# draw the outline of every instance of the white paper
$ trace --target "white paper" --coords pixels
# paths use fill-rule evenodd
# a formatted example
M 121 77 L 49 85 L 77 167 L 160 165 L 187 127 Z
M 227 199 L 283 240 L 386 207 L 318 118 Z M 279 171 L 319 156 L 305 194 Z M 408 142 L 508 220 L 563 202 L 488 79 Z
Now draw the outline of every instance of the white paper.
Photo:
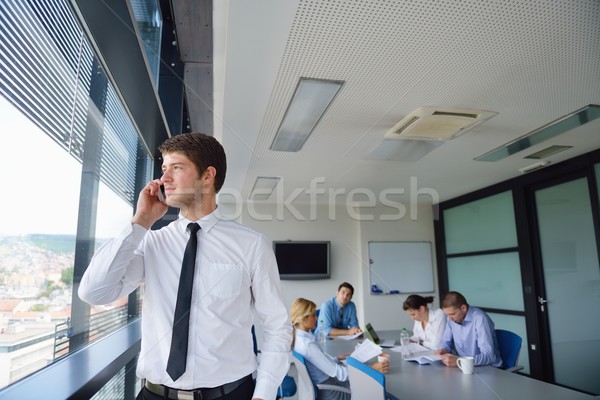
M 411 357 L 403 359 L 406 361 L 415 361 L 419 363 L 420 364 L 429 364 L 433 362 L 441 360 L 441 357 L 438 355 L 432 353 L 434 352 L 430 350 L 429 352 L 423 352 L 416 354 L 415 354 Z
M 359 333 L 352 335 L 348 335 L 332 336 L 330 337 L 334 340 L 351 340 L 357 338 L 363 334 L 361 331 L 360 333 Z
M 407 348 L 409 353 L 415 353 L 433 351 L 417 343 L 411 342 L 406 346 Z M 402 346 L 395 346 L 392 350 L 392 351 L 402 353 Z
M 382 353 L 382 348 L 369 340 L 365 340 L 352 352 L 351 356 L 361 362 L 365 362 L 372 358 L 377 356 Z

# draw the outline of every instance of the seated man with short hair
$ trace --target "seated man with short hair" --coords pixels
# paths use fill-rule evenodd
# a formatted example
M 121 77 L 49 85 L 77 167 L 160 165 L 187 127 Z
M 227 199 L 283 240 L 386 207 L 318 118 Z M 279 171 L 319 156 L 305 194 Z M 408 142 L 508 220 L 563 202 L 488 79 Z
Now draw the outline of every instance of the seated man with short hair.
M 362 332 L 358 324 L 356 308 L 355 304 L 351 301 L 354 291 L 353 286 L 347 282 L 343 282 L 339 287 L 336 295 L 321 305 L 316 332 L 324 332 L 326 335 L 333 336 L 354 335 Z
M 455 367 L 457 358 L 470 356 L 474 358 L 474 366 L 489 365 L 499 368 L 502 364 L 497 343 L 493 322 L 485 312 L 478 308 L 469 306 L 463 295 L 457 292 L 448 292 L 444 297 L 441 305 L 444 312 L 447 316 L 447 325 L 437 353 L 441 355 L 442 361 L 446 366 Z M 458 355 L 452 354 L 453 350 Z

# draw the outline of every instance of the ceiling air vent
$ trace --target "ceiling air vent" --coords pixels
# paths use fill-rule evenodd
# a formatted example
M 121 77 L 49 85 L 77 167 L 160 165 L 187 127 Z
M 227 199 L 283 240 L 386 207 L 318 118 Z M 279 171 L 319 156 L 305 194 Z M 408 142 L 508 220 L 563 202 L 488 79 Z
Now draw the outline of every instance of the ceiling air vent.
M 495 112 L 476 110 L 443 108 L 437 107 L 419 107 L 400 121 L 389 131 L 385 135 L 385 139 L 396 138 L 405 138 L 425 140 L 450 140 L 474 127 L 497 114 Z

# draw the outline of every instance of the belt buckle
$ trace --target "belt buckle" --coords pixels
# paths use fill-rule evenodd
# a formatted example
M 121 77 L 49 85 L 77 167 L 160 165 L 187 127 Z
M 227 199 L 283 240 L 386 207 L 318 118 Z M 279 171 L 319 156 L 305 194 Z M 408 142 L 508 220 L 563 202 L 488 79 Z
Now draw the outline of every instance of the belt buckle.
M 188 391 L 178 390 L 177 393 L 177 399 L 182 400 L 194 400 L 194 392 L 192 391 Z M 202 398 L 202 396 L 199 392 L 198 394 L 200 395 L 199 399 L 201 400 Z

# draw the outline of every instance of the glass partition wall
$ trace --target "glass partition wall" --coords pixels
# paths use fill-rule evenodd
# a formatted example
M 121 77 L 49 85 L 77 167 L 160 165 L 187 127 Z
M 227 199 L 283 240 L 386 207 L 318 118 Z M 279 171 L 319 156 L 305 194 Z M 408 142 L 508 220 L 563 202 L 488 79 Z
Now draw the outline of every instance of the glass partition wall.
M 505 329 L 516 333 L 524 339 L 518 364 L 525 367 L 523 371 L 533 377 L 592 394 L 600 395 L 600 382 L 597 377 L 600 366 L 600 266 L 599 260 L 600 233 L 600 151 L 596 151 L 545 169 L 440 204 L 440 219 L 435 221 L 437 258 L 440 293 L 455 289 L 464 294 L 470 304 L 484 309 L 494 321 L 497 329 Z
M 543 293 L 540 293 L 539 301 L 547 315 L 552 368 L 555 381 L 563 385 L 582 389 L 591 393 L 600 393 L 600 383 L 597 376 L 600 370 L 600 270 L 594 221 L 587 178 L 584 177 L 534 190 L 537 227 L 540 246 L 540 262 L 544 278 Z
M 522 289 L 521 273 L 512 192 L 508 191 L 444 210 L 444 221 L 448 284 L 449 289 L 462 293 L 470 304 L 488 311 L 495 324 L 497 329 L 506 329 L 519 334 L 524 340 L 524 349 L 528 349 L 525 321 L 525 313 Z M 524 372 L 530 373 L 528 351 L 522 351 L 518 364 L 524 366 Z

